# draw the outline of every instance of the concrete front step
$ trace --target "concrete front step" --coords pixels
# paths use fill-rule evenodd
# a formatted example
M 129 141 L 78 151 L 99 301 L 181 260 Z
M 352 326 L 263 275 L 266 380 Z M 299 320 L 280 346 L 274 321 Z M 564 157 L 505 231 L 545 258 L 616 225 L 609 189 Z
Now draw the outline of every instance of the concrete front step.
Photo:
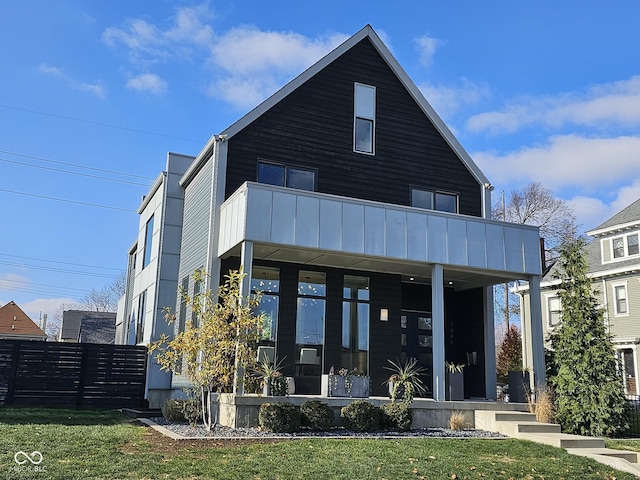
M 561 428 L 559 424 L 543 423 L 532 421 L 495 421 L 498 432 L 508 436 L 512 436 L 516 437 L 523 433 L 552 434 L 561 433 Z
M 630 473 L 640 477 L 640 465 L 638 462 L 638 457 L 636 452 L 618 450 L 614 450 L 606 448 L 579 448 L 577 449 L 567 449 L 567 452 L 576 455 L 587 457 L 616 469 Z
M 528 440 L 560 448 L 567 449 L 605 448 L 605 444 L 603 439 L 599 438 L 560 433 L 520 433 L 514 436 L 520 439 Z

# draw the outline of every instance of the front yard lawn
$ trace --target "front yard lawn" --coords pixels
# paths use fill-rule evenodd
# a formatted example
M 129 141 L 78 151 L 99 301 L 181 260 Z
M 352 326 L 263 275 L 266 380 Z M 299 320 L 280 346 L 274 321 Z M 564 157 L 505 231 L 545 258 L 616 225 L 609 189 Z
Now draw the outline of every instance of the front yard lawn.
M 172 440 L 116 412 L 100 411 L 0 407 L 0 478 L 19 479 L 112 479 L 116 478 L 137 479 L 324 479 L 476 479 L 633 479 L 633 475 L 623 473 L 587 459 L 567 454 L 564 450 L 514 439 L 453 439 L 409 438 L 385 440 L 374 439 L 232 440 Z M 23 455 L 17 455 L 22 465 L 17 464 L 14 458 L 17 452 L 24 452 L 37 460 L 33 452 L 42 453 L 42 462 L 35 466 Z

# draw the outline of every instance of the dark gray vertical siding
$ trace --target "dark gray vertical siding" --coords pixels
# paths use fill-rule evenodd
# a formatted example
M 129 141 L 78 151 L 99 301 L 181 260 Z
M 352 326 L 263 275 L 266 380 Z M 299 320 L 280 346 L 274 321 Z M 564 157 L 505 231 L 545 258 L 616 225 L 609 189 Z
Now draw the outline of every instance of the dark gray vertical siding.
M 460 213 L 481 217 L 480 185 L 449 146 L 367 39 L 365 39 L 229 140 L 226 198 L 246 180 L 256 181 L 257 158 L 261 158 L 283 163 L 318 168 L 317 186 L 319 192 L 403 205 L 410 205 L 410 185 L 460 193 Z M 353 99 L 354 81 L 376 86 L 376 135 L 374 156 L 353 153 Z

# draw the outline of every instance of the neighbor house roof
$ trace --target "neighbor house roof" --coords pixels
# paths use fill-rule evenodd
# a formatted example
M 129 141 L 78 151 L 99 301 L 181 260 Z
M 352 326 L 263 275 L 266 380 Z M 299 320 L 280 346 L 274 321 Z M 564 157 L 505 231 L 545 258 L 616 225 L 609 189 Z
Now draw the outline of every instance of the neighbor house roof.
M 46 335 L 27 315 L 15 302 L 11 301 L 0 308 L 0 338 L 22 338 L 34 340 L 46 340 Z
M 362 41 L 368 39 L 425 114 L 459 158 L 479 183 L 488 185 L 489 181 L 432 107 L 426 99 L 370 25 L 366 25 L 362 29 L 333 50 L 320 60 L 296 77 L 275 93 L 219 134 L 213 135 L 198 155 L 180 181 L 181 185 L 186 186 L 208 160 L 208 155 L 216 141 L 225 141 L 231 138 L 257 119 L 345 53 Z
M 640 198 L 616 214 L 596 228 L 588 232 L 589 235 L 596 236 L 604 234 L 613 230 L 630 228 L 634 228 L 640 226 Z
M 60 341 L 86 343 L 115 344 L 115 331 L 116 313 L 108 312 L 81 311 L 76 310 L 63 311 L 63 317 L 60 335 Z

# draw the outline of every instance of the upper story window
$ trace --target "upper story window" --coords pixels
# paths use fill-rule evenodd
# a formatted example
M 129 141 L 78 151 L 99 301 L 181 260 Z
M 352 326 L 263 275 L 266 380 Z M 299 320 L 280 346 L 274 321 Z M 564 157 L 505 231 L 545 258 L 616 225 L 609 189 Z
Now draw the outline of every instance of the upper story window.
M 355 152 L 374 155 L 375 124 L 376 106 L 376 91 L 375 87 L 357 83 L 355 83 L 354 92 L 354 136 L 353 143 Z
M 153 227 L 154 223 L 154 219 L 153 214 L 146 223 L 145 232 L 145 239 L 143 259 L 143 268 L 145 268 L 150 262 L 152 251 Z
M 458 213 L 458 195 L 456 194 L 444 192 L 437 192 L 411 187 L 411 206 L 421 208 L 452 213 Z
M 612 257 L 615 259 L 619 259 L 628 256 L 638 255 L 640 253 L 639 248 L 639 238 L 638 233 L 616 237 L 612 239 Z
M 629 315 L 628 300 L 627 291 L 627 287 L 626 282 L 622 284 L 617 284 L 612 286 L 614 293 L 614 307 L 615 315 L 619 316 L 622 315 Z
M 258 182 L 260 183 L 278 186 L 293 188 L 310 191 L 315 191 L 315 184 L 316 172 L 315 170 L 261 161 L 258 161 Z

